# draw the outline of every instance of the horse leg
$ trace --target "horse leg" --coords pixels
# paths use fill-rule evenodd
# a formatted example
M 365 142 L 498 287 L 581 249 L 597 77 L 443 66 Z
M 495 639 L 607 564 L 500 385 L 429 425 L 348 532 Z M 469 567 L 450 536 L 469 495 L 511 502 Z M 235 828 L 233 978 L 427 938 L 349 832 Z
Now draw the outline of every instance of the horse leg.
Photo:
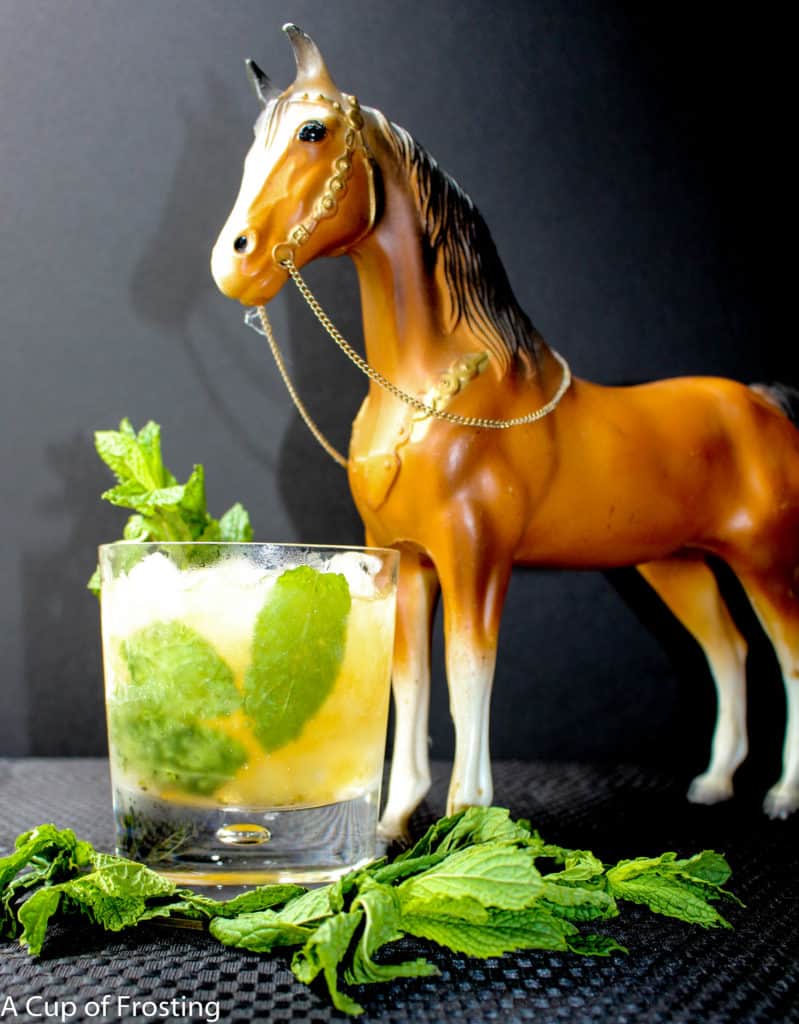
M 452 552 L 446 559 L 436 561 L 443 593 L 446 666 L 451 712 L 455 733 L 455 756 L 447 803 L 447 813 L 451 814 L 469 805 L 490 805 L 493 794 L 489 741 L 490 699 L 494 673 L 500 619 L 511 571 L 511 558 L 503 559 L 494 550 L 490 559 L 484 555 L 481 562 L 479 550 Z M 483 543 L 482 551 L 491 551 L 491 546 Z
M 783 752 L 782 776 L 770 790 L 764 802 L 764 810 L 771 818 L 786 818 L 799 808 L 799 602 L 792 574 L 788 571 L 766 573 L 743 570 L 737 574 L 774 648 L 782 673 L 786 696 L 786 725 Z
M 438 591 L 438 581 L 434 568 L 413 552 L 401 551 L 392 680 L 395 715 L 395 729 L 387 803 L 380 822 L 380 834 L 387 839 L 403 839 L 407 837 L 409 817 L 430 788 L 430 775 L 428 745 L 428 714 L 430 683 L 430 646 L 432 623 Z
M 692 635 L 702 648 L 714 681 L 717 695 L 717 712 L 710 761 L 707 770 L 694 779 L 688 791 L 688 799 L 695 803 L 710 804 L 730 798 L 733 792 L 732 776 L 747 755 L 745 660 L 747 645 L 734 623 L 720 593 L 715 577 L 702 557 L 678 557 L 638 565 L 639 571 L 681 623 Z

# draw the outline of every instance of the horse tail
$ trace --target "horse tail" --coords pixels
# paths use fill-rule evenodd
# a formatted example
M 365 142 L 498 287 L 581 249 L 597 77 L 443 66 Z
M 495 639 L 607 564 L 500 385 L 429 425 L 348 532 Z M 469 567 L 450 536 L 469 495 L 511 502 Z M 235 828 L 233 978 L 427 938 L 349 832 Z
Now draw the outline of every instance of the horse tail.
M 778 383 L 769 384 L 755 383 L 749 387 L 767 401 L 778 408 L 795 426 L 799 428 L 799 390 L 790 386 Z

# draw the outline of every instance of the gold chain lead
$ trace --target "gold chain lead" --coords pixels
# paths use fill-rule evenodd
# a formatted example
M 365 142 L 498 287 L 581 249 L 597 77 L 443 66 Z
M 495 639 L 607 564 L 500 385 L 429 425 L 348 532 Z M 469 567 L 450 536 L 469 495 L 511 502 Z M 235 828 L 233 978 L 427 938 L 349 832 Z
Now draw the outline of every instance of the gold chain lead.
M 398 387 L 372 366 L 355 351 L 337 329 L 302 277 L 291 259 L 286 258 L 280 264 L 289 274 L 311 310 L 327 333 L 350 360 L 369 378 L 398 399 L 423 414 L 458 425 L 486 429 L 504 429 L 536 422 L 554 411 L 570 386 L 572 378 L 569 364 L 556 350 L 550 350 L 562 368 L 562 378 L 558 388 L 550 400 L 539 408 L 523 416 L 509 419 L 494 419 L 464 416 L 437 409 Z M 302 418 L 317 441 L 338 464 L 346 468 L 349 461 L 327 439 L 310 415 L 291 382 L 264 306 L 259 306 L 256 310 L 279 371 L 291 398 Z
M 258 306 L 257 311 L 264 333 L 281 376 L 291 398 L 301 417 L 312 434 L 324 450 L 340 465 L 346 469 L 348 465 L 348 459 L 329 442 L 311 416 L 293 385 L 288 373 L 264 306 Z

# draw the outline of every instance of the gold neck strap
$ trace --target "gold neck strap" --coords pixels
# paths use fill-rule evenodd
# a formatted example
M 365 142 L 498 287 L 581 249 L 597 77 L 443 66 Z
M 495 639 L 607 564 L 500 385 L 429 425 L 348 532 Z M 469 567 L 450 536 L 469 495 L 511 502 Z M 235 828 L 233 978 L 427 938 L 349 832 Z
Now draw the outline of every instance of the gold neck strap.
M 420 418 L 431 417 L 457 425 L 485 429 L 504 429 L 531 424 L 553 413 L 569 389 L 572 379 L 569 364 L 557 351 L 550 349 L 562 370 L 561 381 L 553 396 L 543 405 L 523 416 L 507 419 L 494 419 L 463 416 L 446 411 L 447 400 L 456 389 L 448 381 L 442 386 L 443 380 L 452 376 L 453 369 L 457 372 L 458 367 L 453 368 L 439 380 L 434 397 L 429 403 L 401 389 L 373 367 L 355 351 L 337 329 L 307 285 L 291 259 L 287 258 L 281 264 L 292 278 L 314 314 L 329 335 L 350 360 L 371 380 L 420 414 Z M 294 388 L 287 371 L 264 306 L 258 306 L 256 312 L 283 380 L 300 415 L 317 441 L 340 466 L 347 468 L 349 460 L 329 442 L 313 419 Z M 482 353 L 472 355 L 468 367 L 464 363 L 463 374 L 470 380 L 481 373 L 487 361 Z

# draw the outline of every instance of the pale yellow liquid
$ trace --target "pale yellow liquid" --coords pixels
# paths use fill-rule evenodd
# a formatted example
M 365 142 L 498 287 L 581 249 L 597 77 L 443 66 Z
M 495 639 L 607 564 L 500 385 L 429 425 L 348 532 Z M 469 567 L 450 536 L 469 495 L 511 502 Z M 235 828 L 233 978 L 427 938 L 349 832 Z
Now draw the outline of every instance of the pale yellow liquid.
M 114 762 L 113 745 L 111 753 L 115 782 L 182 805 L 260 808 L 293 808 L 325 805 L 353 799 L 379 788 L 384 755 L 394 623 L 394 601 L 389 597 L 352 597 L 344 657 L 334 687 L 315 715 L 306 722 L 299 736 L 281 748 L 267 753 L 260 746 L 243 711 L 206 722 L 226 732 L 247 750 L 247 760 L 237 773 L 209 796 L 198 796 L 173 787 L 157 788 Z M 230 666 L 240 691 L 251 659 L 254 620 L 269 590 L 252 587 L 244 599 L 237 601 L 234 592 L 217 591 L 210 583 L 210 570 L 206 570 L 208 583 L 193 590 L 179 606 L 179 615 L 170 615 L 168 602 L 150 610 L 149 623 L 175 617 L 207 639 Z M 124 580 L 115 581 L 103 594 L 104 648 L 109 703 L 123 698 L 130 679 L 119 649 L 124 638 L 148 623 L 148 608 L 136 607 L 134 594 L 125 595 Z M 205 591 L 216 594 L 215 601 L 207 600 Z

